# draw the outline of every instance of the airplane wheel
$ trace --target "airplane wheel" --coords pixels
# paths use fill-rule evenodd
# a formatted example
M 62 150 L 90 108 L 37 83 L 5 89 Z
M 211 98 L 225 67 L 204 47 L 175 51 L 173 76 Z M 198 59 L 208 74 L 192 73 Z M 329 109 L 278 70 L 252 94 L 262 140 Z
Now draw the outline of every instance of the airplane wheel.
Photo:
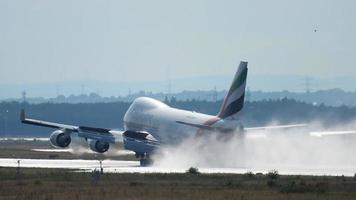
M 138 153 L 135 153 L 135 157 L 138 158 L 144 157 L 143 156 L 143 155 Z
M 140 160 L 140 166 L 144 167 L 145 166 L 149 166 L 153 165 L 153 160 L 149 158 L 143 158 L 141 159 Z

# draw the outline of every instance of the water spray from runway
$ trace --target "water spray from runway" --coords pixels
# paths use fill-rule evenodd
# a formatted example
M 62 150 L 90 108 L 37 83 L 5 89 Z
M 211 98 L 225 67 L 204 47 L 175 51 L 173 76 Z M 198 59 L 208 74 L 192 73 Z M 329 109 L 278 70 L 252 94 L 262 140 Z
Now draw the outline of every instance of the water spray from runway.
M 88 143 L 82 138 L 75 135 L 73 135 L 71 144 L 69 146 L 69 152 L 70 152 L 77 155 L 88 154 L 94 154 L 97 152 L 92 151 L 89 147 Z M 123 150 L 122 147 L 119 147 L 115 145 L 110 145 L 110 147 L 108 151 L 103 154 L 106 156 L 117 156 L 134 155 L 134 152 L 126 150 Z
M 326 129 L 317 122 L 309 124 L 308 128 L 298 128 L 286 130 L 279 130 L 263 131 L 247 134 L 243 137 L 236 135 L 230 137 L 222 138 L 219 135 L 206 133 L 207 136 L 196 138 L 189 138 L 179 145 L 172 147 L 163 147 L 155 157 L 157 166 L 161 167 L 184 168 L 186 169 L 192 166 L 197 167 L 224 167 L 254 169 L 287 169 L 300 168 L 307 169 L 337 167 L 351 167 L 356 165 L 356 147 L 356 136 L 351 135 L 318 137 L 310 137 L 309 131 L 323 130 Z M 342 124 L 329 128 L 336 130 L 356 130 L 356 120 L 354 123 Z
M 85 139 L 79 137 L 73 134 L 71 138 L 72 140 L 71 144 L 69 146 L 70 152 L 74 154 L 81 155 L 87 153 L 96 153 L 92 151 L 88 148 L 88 145 Z

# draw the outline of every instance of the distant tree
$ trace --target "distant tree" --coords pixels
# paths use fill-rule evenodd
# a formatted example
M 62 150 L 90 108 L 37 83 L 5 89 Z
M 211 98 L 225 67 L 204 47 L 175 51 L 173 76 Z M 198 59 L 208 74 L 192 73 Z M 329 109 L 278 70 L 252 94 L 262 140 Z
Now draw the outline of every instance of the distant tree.
M 176 97 L 172 96 L 170 100 L 170 104 L 172 105 L 176 105 L 177 104 L 177 100 Z
M 168 97 L 166 95 L 164 101 L 165 104 L 169 104 L 170 103 Z
M 25 108 L 29 116 L 45 120 L 64 123 L 109 128 L 122 128 L 123 124 L 122 120 L 124 115 L 131 103 L 122 101 L 121 102 L 99 103 L 78 103 L 74 104 L 64 103 L 48 103 L 34 104 L 14 102 L 0 102 L 0 137 L 8 136 L 29 136 L 33 135 L 38 136 L 48 136 L 52 129 L 21 124 L 19 120 L 20 109 Z M 318 106 L 284 98 L 280 100 L 268 100 L 247 102 L 244 108 L 240 119 L 245 126 L 261 126 L 270 123 L 272 119 L 284 124 L 287 123 L 303 123 L 312 121 L 316 119 L 326 125 L 332 125 L 336 121 L 349 122 L 356 119 L 356 108 L 346 107 L 348 106 L 332 107 L 321 104 Z M 164 102 L 173 107 L 200 112 L 213 115 L 217 114 L 222 103 L 222 100 L 215 102 L 194 99 L 183 101 L 177 100 L 174 96 L 170 100 L 167 96 Z

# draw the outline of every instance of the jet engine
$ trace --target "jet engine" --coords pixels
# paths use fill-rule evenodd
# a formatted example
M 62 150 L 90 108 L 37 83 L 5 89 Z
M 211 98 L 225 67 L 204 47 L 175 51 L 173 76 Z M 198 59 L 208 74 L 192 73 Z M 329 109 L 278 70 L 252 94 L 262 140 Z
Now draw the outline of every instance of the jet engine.
M 110 146 L 108 142 L 104 142 L 104 141 L 88 139 L 88 143 L 91 150 L 98 153 L 103 153 L 107 151 L 108 151 L 109 147 Z
M 70 132 L 65 131 L 61 130 L 55 130 L 50 136 L 50 141 L 53 146 L 59 148 L 63 148 L 68 147 L 71 142 L 71 139 Z

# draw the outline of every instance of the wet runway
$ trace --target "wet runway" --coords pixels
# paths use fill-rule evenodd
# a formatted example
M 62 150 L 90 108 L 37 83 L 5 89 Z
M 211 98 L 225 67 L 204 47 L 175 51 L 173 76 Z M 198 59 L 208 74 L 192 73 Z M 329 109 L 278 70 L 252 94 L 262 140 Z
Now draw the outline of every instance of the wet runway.
M 46 152 L 63 153 L 63 152 L 72 153 L 76 151 L 70 148 L 66 149 L 30 149 L 33 151 L 42 152 Z M 135 153 L 131 151 L 127 150 L 115 150 L 115 155 L 134 155 Z M 84 151 L 84 152 L 89 153 L 94 153 L 91 150 L 87 149 L 85 150 Z
M 295 166 L 284 166 L 277 168 L 273 168 L 273 166 L 265 166 L 260 168 L 250 168 L 246 167 L 242 168 L 212 168 L 198 167 L 199 171 L 203 173 L 217 173 L 240 174 L 249 172 L 258 173 L 266 173 L 274 169 L 280 173 L 278 174 L 291 175 L 316 175 L 320 176 L 327 175 L 334 175 L 339 176 L 343 175 L 348 176 L 352 176 L 356 173 L 356 166 L 343 167 L 337 166 L 323 166 L 310 168 L 306 168 Z M 70 160 L 48 159 L 22 159 L 0 158 L 0 167 L 17 167 L 18 163 L 17 163 L 20 159 L 20 166 L 28 168 L 64 168 L 68 169 L 92 171 L 92 170 L 101 168 L 98 160 Z M 184 173 L 187 169 L 164 168 L 155 166 L 149 167 L 140 167 L 138 161 L 107 160 L 103 160 L 102 163 L 105 172 L 116 173 Z

